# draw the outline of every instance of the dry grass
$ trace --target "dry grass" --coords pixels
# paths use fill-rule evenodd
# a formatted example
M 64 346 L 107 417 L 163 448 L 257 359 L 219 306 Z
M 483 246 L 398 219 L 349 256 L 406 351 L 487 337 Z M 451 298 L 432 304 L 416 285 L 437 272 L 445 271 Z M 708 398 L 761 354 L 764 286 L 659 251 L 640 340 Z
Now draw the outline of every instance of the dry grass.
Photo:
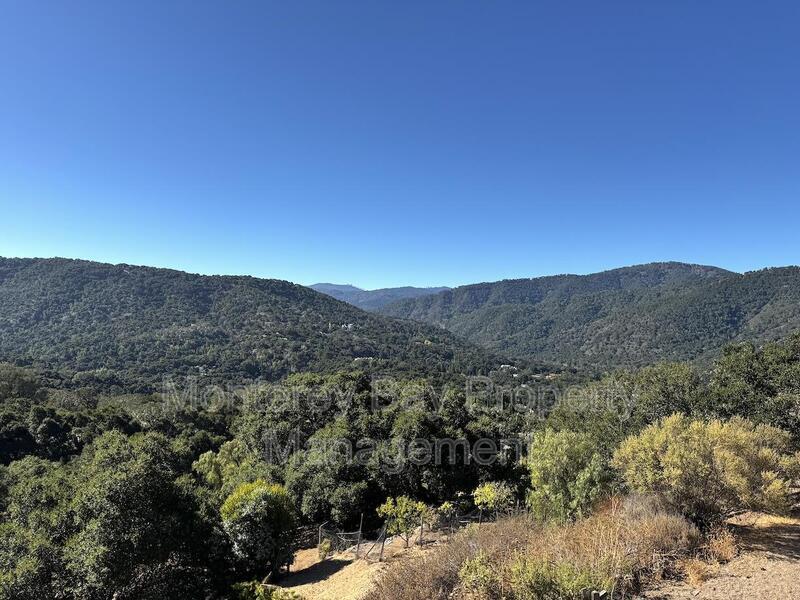
M 524 516 L 469 528 L 456 535 L 445 545 L 414 561 L 400 561 L 388 566 L 367 600 L 396 600 L 425 598 L 445 600 L 449 598 L 512 599 L 542 597 L 570 597 L 582 587 L 590 587 L 631 591 L 638 589 L 642 580 L 657 576 L 695 548 L 699 539 L 699 532 L 684 519 L 652 499 L 639 497 L 613 501 L 592 517 L 567 525 L 541 525 Z
M 546 532 L 543 557 L 558 562 L 571 562 L 592 571 L 605 573 L 612 577 L 628 574 L 653 574 L 661 570 L 668 561 L 679 557 L 695 547 L 699 539 L 699 532 L 682 517 L 672 512 L 654 498 L 632 497 L 621 500 L 614 500 L 596 515 L 568 526 L 549 528 Z
M 699 587 L 704 582 L 713 577 L 716 573 L 718 569 L 718 565 L 708 563 L 697 557 L 682 561 L 681 566 L 687 582 L 694 587 Z
M 527 547 L 538 535 L 541 529 L 524 516 L 481 526 L 473 525 L 458 533 L 444 545 L 412 560 L 399 560 L 392 562 L 377 580 L 373 589 L 366 599 L 371 600 L 392 600 L 426 598 L 433 600 L 447 600 L 459 584 L 459 573 L 464 563 L 474 558 L 481 552 L 495 562 L 509 562 L 514 553 Z
M 738 555 L 738 547 L 734 536 L 728 529 L 720 528 L 710 533 L 707 542 L 707 552 L 709 560 L 726 564 Z

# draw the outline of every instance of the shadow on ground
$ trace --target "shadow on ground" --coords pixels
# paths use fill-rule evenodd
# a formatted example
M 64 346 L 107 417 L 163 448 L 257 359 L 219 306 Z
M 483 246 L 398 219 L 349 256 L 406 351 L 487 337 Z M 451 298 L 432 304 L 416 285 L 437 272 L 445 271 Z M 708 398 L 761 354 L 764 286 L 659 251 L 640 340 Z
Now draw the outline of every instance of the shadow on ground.
M 316 563 L 299 571 L 290 574 L 283 578 L 279 583 L 281 587 L 290 588 L 303 585 L 312 584 L 323 581 L 353 562 L 352 561 L 337 559 L 331 559 Z
M 779 559 L 800 560 L 800 525 L 786 524 L 775 524 L 763 529 L 748 529 L 744 527 L 736 527 L 734 532 L 740 540 L 740 545 L 743 551 L 760 551 Z

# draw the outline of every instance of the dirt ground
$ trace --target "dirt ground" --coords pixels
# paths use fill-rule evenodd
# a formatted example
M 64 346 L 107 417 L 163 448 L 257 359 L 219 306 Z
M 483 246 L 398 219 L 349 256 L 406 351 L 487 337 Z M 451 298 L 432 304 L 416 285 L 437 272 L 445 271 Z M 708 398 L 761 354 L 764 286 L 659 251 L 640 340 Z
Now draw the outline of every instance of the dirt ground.
M 740 554 L 729 563 L 721 566 L 715 576 L 695 588 L 684 582 L 666 582 L 644 594 L 643 598 L 663 600 L 705 599 L 746 600 L 777 600 L 793 598 L 800 598 L 800 519 L 775 517 L 751 513 L 739 517 L 732 522 L 740 547 Z
M 290 574 L 280 581 L 279 585 L 299 594 L 309 600 L 359 600 L 371 589 L 375 577 L 386 567 L 387 563 L 423 552 L 444 540 L 442 536 L 425 531 L 424 544 L 420 546 L 416 544 L 418 538 L 416 533 L 412 538 L 410 547 L 406 550 L 404 541 L 398 538 L 388 539 L 384 549 L 384 562 L 377 562 L 379 546 L 372 548 L 369 555 L 372 560 L 356 559 L 352 551 L 339 553 L 321 562 L 316 548 L 304 549 L 296 553 Z M 370 549 L 372 541 L 363 543 L 362 552 Z

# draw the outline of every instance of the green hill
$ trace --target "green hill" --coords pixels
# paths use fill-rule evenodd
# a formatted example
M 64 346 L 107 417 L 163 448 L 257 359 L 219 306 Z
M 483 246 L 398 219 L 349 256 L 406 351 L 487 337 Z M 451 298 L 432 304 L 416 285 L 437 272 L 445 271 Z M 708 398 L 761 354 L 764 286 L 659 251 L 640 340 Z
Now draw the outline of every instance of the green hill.
M 712 267 L 674 263 L 655 263 L 582 276 L 568 275 L 468 285 L 427 297 L 394 303 L 381 310 L 384 314 L 430 323 L 447 329 L 489 349 L 520 358 L 532 358 L 584 368 L 604 369 L 642 365 L 663 360 L 708 359 L 728 342 L 741 340 L 764 341 L 778 338 L 800 329 L 800 268 L 789 267 L 739 274 Z
M 295 371 L 323 371 L 360 367 L 382 372 L 433 375 L 443 373 L 484 371 L 495 362 L 488 353 L 438 328 L 368 313 L 303 286 L 283 281 L 249 277 L 203 276 L 165 269 L 61 259 L 0 259 L 0 360 L 37 367 L 72 371 L 75 382 L 102 383 L 136 389 L 152 389 L 166 375 L 197 375 L 214 382 L 239 383 L 261 378 L 273 380 Z

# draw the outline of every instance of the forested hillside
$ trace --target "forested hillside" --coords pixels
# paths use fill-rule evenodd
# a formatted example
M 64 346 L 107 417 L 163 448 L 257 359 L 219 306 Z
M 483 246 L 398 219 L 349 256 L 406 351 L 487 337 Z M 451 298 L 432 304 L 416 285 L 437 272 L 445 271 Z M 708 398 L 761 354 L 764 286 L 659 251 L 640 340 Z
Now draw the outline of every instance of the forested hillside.
M 410 298 L 417 298 L 438 293 L 450 289 L 446 287 L 421 288 L 408 286 L 393 288 L 384 288 L 372 290 L 366 290 L 350 285 L 343 285 L 327 283 L 320 283 L 309 286 L 313 289 L 354 305 L 365 310 L 376 311 L 394 302 Z
M 487 348 L 514 356 L 593 369 L 638 366 L 664 360 L 709 359 L 727 342 L 746 340 L 761 342 L 787 335 L 800 327 L 800 269 L 796 267 L 776 268 L 742 274 L 733 273 L 716 268 L 676 263 L 658 263 L 618 269 L 586 276 L 566 275 L 464 286 L 432 296 L 395 303 L 382 310 L 384 314 L 427 322 L 447 329 Z
M 283 281 L 242 277 L 200 276 L 172 270 L 61 259 L 0 259 L 0 360 L 47 369 L 69 369 L 78 384 L 98 383 L 145 392 L 165 376 L 199 375 L 216 382 L 238 383 L 259 378 L 274 380 L 294 371 L 324 371 L 361 366 L 379 371 L 426 374 L 481 371 L 494 364 L 486 352 L 461 341 L 442 329 L 371 314 L 302 286 Z
M 319 524 L 353 532 L 362 522 L 371 532 L 384 525 L 404 536 L 424 518 L 428 524 L 479 511 L 488 518 L 514 506 L 526 508 L 529 516 L 497 536 L 484 536 L 441 550 L 447 554 L 414 572 L 392 559 L 372 598 L 496 598 L 471 594 L 476 567 L 487 590 L 510 589 L 510 600 L 541 598 L 540 589 L 554 590 L 547 598 L 577 599 L 580 588 L 631 590 L 643 578 L 674 572 L 672 561 L 694 551 L 680 540 L 697 539 L 693 523 L 709 524 L 743 508 L 785 512 L 800 469 L 800 335 L 759 349 L 747 343 L 728 347 L 709 373 L 688 364 L 663 364 L 632 372 L 616 373 L 570 391 L 546 410 L 522 393 L 513 403 L 475 401 L 462 381 L 439 389 L 419 380 L 395 380 L 391 388 L 380 388 L 382 402 L 375 406 L 373 381 L 365 373 L 292 374 L 280 385 L 250 387 L 233 402 L 176 405 L 158 394 L 107 397 L 52 388 L 36 371 L 0 365 L 0 598 L 84 600 L 274 600 L 300 597 L 259 585 L 267 577 L 279 585 L 296 548 L 316 543 Z M 603 508 L 617 502 L 634 507 L 613 517 Z M 431 452 L 441 441 L 459 441 L 440 457 Z M 335 556 L 325 567 L 328 576 L 344 564 Z M 558 552 L 557 541 L 569 542 L 570 554 Z M 628 560 L 632 547 L 646 561 Z M 621 489 L 636 492 L 628 498 L 615 498 Z M 527 533 L 519 545 L 515 531 Z

